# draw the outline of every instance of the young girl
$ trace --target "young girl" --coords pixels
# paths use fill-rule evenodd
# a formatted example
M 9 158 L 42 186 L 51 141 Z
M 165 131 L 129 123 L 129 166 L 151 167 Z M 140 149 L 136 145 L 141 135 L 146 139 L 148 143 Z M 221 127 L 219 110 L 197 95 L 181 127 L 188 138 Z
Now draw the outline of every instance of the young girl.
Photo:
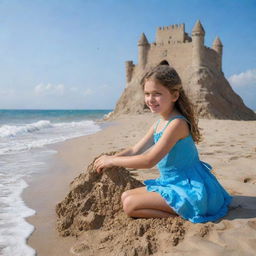
M 113 156 L 102 156 L 95 161 L 95 167 L 98 173 L 105 168 L 113 166 L 119 166 L 129 168 L 151 168 L 157 164 L 160 173 L 160 177 L 154 180 L 147 180 L 143 183 L 147 186 L 125 191 L 122 196 L 123 209 L 128 216 L 149 218 L 156 217 L 166 217 L 178 215 L 194 223 L 214 221 L 226 215 L 232 198 L 229 195 L 210 172 L 212 168 L 209 164 L 200 161 L 196 147 L 194 142 L 198 143 L 200 140 L 200 133 L 194 116 L 192 107 L 182 88 L 181 81 L 176 71 L 168 65 L 160 65 L 146 73 L 142 81 L 146 104 L 152 112 L 160 115 L 161 119 L 154 123 L 147 133 L 136 145 L 121 152 Z

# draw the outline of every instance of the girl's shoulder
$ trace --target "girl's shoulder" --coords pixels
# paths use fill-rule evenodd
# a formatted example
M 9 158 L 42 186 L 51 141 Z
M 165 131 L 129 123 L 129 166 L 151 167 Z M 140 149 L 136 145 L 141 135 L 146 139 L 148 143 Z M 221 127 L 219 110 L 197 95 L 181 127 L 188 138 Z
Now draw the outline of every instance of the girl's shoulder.
M 165 127 L 164 126 L 163 133 L 166 129 L 169 134 L 170 132 L 170 136 L 174 134 L 174 133 L 181 139 L 186 137 L 190 135 L 190 131 L 189 124 L 186 118 L 182 116 L 176 116 L 169 120 L 169 121 Z

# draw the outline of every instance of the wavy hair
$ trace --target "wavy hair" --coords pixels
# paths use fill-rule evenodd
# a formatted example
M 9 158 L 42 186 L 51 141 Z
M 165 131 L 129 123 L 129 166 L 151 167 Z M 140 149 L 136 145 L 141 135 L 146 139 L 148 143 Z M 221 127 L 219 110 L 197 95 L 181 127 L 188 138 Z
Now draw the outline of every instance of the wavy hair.
M 145 83 L 149 80 L 153 80 L 159 83 L 168 89 L 172 93 L 179 92 L 179 97 L 175 104 L 176 109 L 187 119 L 192 137 L 195 142 L 198 143 L 201 141 L 201 136 L 198 125 L 198 120 L 196 117 L 193 105 L 190 101 L 185 92 L 182 86 L 181 80 L 178 74 L 175 69 L 167 65 L 159 65 L 153 68 L 152 68 L 145 73 L 141 81 L 141 84 L 144 90 Z

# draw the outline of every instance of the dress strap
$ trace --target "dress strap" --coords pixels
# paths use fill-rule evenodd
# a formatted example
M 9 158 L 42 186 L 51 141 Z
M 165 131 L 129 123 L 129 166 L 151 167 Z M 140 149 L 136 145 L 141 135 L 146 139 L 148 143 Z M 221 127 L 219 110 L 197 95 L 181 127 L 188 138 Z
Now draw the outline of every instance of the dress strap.
M 154 129 L 154 133 L 156 133 L 157 128 L 161 120 L 160 118 L 156 123 Z
M 181 115 L 177 115 L 177 116 L 172 117 L 167 123 L 162 130 L 163 133 L 164 131 L 170 123 L 172 121 L 176 119 L 183 119 L 187 121 L 189 124 L 189 122 L 185 117 Z

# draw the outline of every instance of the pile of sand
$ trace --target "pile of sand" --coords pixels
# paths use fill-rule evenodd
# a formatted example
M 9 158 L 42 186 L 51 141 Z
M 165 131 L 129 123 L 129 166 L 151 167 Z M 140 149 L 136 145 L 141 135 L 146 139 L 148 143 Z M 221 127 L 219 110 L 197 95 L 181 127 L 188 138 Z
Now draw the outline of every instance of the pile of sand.
M 93 163 L 88 166 L 87 171 L 79 175 L 71 184 L 70 191 L 64 200 L 56 206 L 56 212 L 58 216 L 57 228 L 61 235 L 66 236 L 73 235 L 77 236 L 83 231 L 100 228 L 110 221 L 110 219 L 114 218 L 116 214 L 122 210 L 121 198 L 121 194 L 126 190 L 142 186 L 143 184 L 130 176 L 129 171 L 124 168 L 116 167 L 110 168 L 106 170 L 101 174 L 97 173 L 93 168 Z
M 179 217 L 173 217 L 162 219 L 138 219 L 127 217 L 122 210 L 121 194 L 126 190 L 142 186 L 142 183 L 131 176 L 130 172 L 124 168 L 116 167 L 110 168 L 99 174 L 93 170 L 93 163 L 89 165 L 86 172 L 79 175 L 71 184 L 71 190 L 63 201 L 56 206 L 56 212 L 58 217 L 57 226 L 59 233 L 63 236 L 77 236 L 77 243 L 70 249 L 75 255 L 124 255 L 128 256 L 133 255 L 151 255 L 164 250 L 169 251 L 171 247 L 176 246 L 184 237 L 185 231 L 190 224 Z M 204 236 L 208 231 L 208 226 L 203 225 L 199 227 L 198 233 Z

